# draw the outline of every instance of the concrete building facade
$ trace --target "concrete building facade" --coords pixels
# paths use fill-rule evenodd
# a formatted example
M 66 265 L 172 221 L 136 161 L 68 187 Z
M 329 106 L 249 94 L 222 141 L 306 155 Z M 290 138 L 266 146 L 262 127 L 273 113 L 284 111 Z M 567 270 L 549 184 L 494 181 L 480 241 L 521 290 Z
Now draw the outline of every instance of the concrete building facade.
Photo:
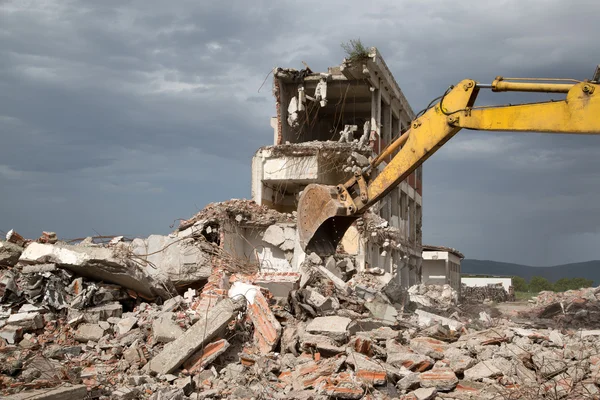
M 300 70 L 277 68 L 274 72 L 273 92 L 276 104 L 276 116 L 270 120 L 273 131 L 273 144 L 259 149 L 252 160 L 252 199 L 259 204 L 281 212 L 291 213 L 296 210 L 300 193 L 309 183 L 337 184 L 350 178 L 355 170 L 363 168 L 389 144 L 409 128 L 415 114 L 377 49 L 371 48 L 368 55 L 351 61 L 346 59 L 338 66 L 331 67 L 324 73 L 316 73 L 308 68 Z M 342 241 L 343 251 L 356 257 L 359 267 L 379 267 L 392 274 L 397 274 L 403 287 L 419 282 L 421 263 L 422 190 L 422 166 L 370 209 L 386 223 L 386 239 L 368 234 L 358 226 L 351 227 Z M 371 176 L 371 180 L 387 165 L 385 161 Z M 302 262 L 304 254 L 294 257 L 295 263 Z

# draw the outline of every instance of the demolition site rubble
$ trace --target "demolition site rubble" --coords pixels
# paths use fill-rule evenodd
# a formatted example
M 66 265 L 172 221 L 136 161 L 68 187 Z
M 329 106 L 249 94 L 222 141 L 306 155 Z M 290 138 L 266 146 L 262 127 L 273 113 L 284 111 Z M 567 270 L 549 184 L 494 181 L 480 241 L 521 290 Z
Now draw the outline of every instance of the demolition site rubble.
M 165 400 L 238 398 L 243 399 L 508 399 L 563 399 L 600 398 L 600 345 L 598 323 L 600 287 L 558 294 L 542 292 L 525 313 L 512 320 L 482 304 L 460 305 L 457 293 L 448 285 L 414 285 L 405 291 L 388 273 L 374 266 L 359 271 L 352 256 L 343 253 L 324 259 L 313 253 L 303 258 L 298 272 L 271 271 L 260 259 L 241 258 L 226 251 L 230 226 L 259 229 L 262 241 L 286 254 L 284 243 L 294 239 L 295 215 L 270 210 L 244 199 L 212 204 L 165 236 L 131 239 L 120 237 L 102 241 L 92 237 L 73 243 L 61 242 L 53 232 L 46 232 L 37 240 L 26 240 L 12 230 L 0 244 L 0 393 L 4 399 L 144 399 Z M 393 230 L 369 214 L 358 225 L 397 247 Z

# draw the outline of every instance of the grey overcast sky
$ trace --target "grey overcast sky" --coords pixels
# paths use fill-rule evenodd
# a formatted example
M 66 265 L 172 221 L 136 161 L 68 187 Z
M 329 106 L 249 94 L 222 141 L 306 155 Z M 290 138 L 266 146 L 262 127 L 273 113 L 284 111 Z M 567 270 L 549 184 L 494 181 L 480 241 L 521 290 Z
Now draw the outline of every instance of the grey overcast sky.
M 339 43 L 359 37 L 365 45 L 378 47 L 416 112 L 452 84 L 466 77 L 489 83 L 496 75 L 589 79 L 600 60 L 600 4 L 597 0 L 355 1 L 230 1 L 86 0 L 1 0 L 0 9 L 0 230 L 14 229 L 33 239 L 44 230 L 55 230 L 63 239 L 99 234 L 144 235 L 169 232 L 175 219 L 187 218 L 210 202 L 250 197 L 250 160 L 257 147 L 273 143 L 269 119 L 275 113 L 270 80 L 258 91 L 268 72 L 275 66 L 301 68 L 304 60 L 316 71 L 340 63 L 344 55 Z M 470 132 L 462 131 L 424 165 L 424 242 L 456 247 L 469 257 L 541 265 L 600 259 L 600 137 Z M 494 95 L 483 100 L 519 102 L 526 97 Z

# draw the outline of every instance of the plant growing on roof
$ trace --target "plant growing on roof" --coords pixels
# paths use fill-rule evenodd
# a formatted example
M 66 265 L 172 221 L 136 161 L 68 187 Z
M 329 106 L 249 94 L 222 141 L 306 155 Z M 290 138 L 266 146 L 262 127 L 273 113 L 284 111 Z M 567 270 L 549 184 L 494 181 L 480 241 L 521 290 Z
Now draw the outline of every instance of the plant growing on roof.
M 365 59 L 369 57 L 369 53 L 368 49 L 364 46 L 359 38 L 355 40 L 352 39 L 345 43 L 342 43 L 341 46 L 346 53 L 346 57 L 350 62 L 354 62 Z

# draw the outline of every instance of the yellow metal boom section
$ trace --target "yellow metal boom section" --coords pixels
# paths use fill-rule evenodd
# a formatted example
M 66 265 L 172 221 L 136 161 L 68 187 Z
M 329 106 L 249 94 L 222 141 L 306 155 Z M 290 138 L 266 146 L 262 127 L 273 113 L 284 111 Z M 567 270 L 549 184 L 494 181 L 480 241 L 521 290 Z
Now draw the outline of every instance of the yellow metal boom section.
M 554 92 L 568 90 L 565 100 L 540 103 L 482 108 L 472 108 L 479 90 L 475 81 L 465 79 L 445 95 L 439 103 L 413 122 L 410 130 L 399 138 L 406 142 L 392 160 L 373 181 L 368 184 L 367 202 L 355 198 L 356 214 L 364 211 L 410 175 L 413 171 L 462 129 L 497 131 L 539 132 L 574 134 L 600 134 L 600 85 L 587 82 L 575 84 L 563 84 L 559 87 L 548 87 L 548 83 L 524 83 L 516 88 L 504 87 L 500 90 Z
M 411 127 L 383 151 L 366 170 L 356 172 L 350 180 L 335 187 L 316 184 L 307 185 L 300 196 L 298 210 L 298 227 L 301 246 L 306 251 L 314 251 L 321 255 L 334 254 L 337 245 L 352 222 L 406 178 L 419 166 L 462 129 L 494 131 L 542 132 L 573 134 L 600 134 L 600 86 L 597 80 L 590 82 L 566 83 L 562 80 L 554 79 L 551 83 L 538 80 L 534 82 L 510 82 L 517 79 L 505 79 L 498 77 L 492 84 L 483 85 L 471 80 L 464 80 L 444 94 L 438 103 L 412 122 Z M 473 107 L 478 93 L 484 87 L 495 92 L 504 91 L 566 93 L 565 100 L 509 106 Z M 366 172 L 374 169 L 397 151 L 391 161 L 371 182 L 367 183 Z

